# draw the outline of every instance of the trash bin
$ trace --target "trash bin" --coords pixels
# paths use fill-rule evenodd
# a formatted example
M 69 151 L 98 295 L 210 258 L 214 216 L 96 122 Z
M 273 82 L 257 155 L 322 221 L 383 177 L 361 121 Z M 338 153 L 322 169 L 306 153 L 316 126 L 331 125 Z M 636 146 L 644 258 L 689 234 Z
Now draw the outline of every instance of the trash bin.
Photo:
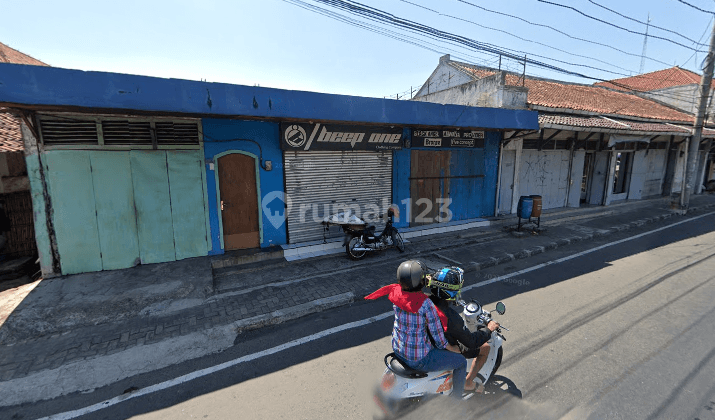
M 533 199 L 528 196 L 521 196 L 518 203 L 517 212 L 518 217 L 523 218 L 529 219 L 531 217 L 533 209 Z
M 542 196 L 538 195 L 531 195 L 528 197 L 532 198 L 533 202 L 532 212 L 531 213 L 531 217 L 534 217 L 539 218 L 541 214 L 542 210 Z

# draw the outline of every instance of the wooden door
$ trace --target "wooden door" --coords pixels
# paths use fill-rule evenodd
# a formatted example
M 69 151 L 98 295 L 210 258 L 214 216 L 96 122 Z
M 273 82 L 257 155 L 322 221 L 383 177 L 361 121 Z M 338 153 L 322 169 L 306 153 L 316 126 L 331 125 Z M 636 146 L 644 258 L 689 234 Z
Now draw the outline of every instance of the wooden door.
M 224 246 L 225 250 L 252 248 L 260 246 L 258 201 L 256 175 L 255 158 L 243 154 L 233 153 L 219 158 L 217 163 L 219 180 L 219 186 L 221 201 L 220 205 L 223 228 Z
M 431 151 L 411 150 L 411 166 L 410 187 L 412 203 L 410 215 L 410 221 L 412 225 L 422 225 L 437 222 L 441 205 L 439 199 L 444 200 L 450 196 L 450 151 Z

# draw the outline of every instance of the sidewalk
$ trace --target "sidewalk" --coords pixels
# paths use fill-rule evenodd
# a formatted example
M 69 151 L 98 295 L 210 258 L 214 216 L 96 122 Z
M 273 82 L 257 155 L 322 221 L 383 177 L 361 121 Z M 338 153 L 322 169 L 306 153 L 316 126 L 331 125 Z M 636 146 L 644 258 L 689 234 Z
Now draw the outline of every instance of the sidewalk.
M 394 282 L 394 270 L 401 260 L 418 257 L 434 264 L 457 264 L 469 272 L 537 254 L 668 218 L 679 218 L 669 208 L 669 200 L 660 198 L 599 207 L 546 211 L 541 226 L 547 229 L 540 234 L 515 237 L 503 227 L 517 223 L 513 217 L 491 219 L 491 226 L 444 234 L 411 238 L 404 254 L 393 249 L 371 255 L 360 261 L 350 261 L 344 253 L 289 262 L 284 259 L 271 259 L 244 265 L 212 269 L 212 263 L 224 256 L 197 258 L 170 263 L 141 266 L 130 269 L 78 275 L 38 281 L 0 293 L 0 386 L 3 396 L 2 406 L 13 405 L 96 388 L 121 379 L 222 350 L 233 345 L 240 332 L 282 322 L 351 302 L 383 285 Z M 715 208 L 715 195 L 692 196 L 691 212 Z

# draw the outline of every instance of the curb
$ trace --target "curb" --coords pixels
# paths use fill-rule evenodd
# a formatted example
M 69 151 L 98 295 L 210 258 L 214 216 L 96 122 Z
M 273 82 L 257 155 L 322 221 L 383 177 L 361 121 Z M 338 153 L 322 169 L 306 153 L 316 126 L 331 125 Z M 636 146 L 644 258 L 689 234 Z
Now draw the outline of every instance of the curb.
M 355 296 L 353 292 L 348 292 L 326 298 L 317 299 L 306 303 L 283 309 L 278 310 L 265 314 L 241 320 L 232 324 L 238 334 L 272 325 L 280 324 L 292 320 L 314 313 L 346 305 L 351 303 L 355 300 Z
M 239 335 L 243 332 L 285 322 L 325 310 L 346 305 L 354 301 L 354 293 L 348 292 L 342 294 L 319 299 L 302 304 L 231 323 L 149 344 L 143 344 L 120 352 L 85 360 L 80 360 L 54 368 L 35 372 L 23 377 L 1 382 L 4 392 L 1 408 L 47 400 L 76 392 L 91 392 L 96 389 L 130 377 L 154 371 L 171 365 L 221 352 L 237 343 Z M 143 362 L 138 365 L 136 357 L 141 358 Z
M 513 254 L 509 253 L 505 253 L 500 256 L 492 256 L 480 261 L 469 263 L 469 267 L 465 267 L 465 272 L 479 271 L 479 270 L 510 262 L 516 259 L 522 259 L 545 252 L 545 251 L 557 249 L 574 243 L 607 236 L 617 232 L 625 231 L 648 224 L 667 219 L 679 215 L 674 212 L 670 212 L 655 216 L 650 217 L 619 225 L 614 226 L 608 229 L 582 235 L 576 235 L 571 237 L 559 239 L 544 246 L 538 246 L 524 249 Z M 704 205 L 690 208 L 689 212 L 704 210 L 715 207 L 715 204 Z

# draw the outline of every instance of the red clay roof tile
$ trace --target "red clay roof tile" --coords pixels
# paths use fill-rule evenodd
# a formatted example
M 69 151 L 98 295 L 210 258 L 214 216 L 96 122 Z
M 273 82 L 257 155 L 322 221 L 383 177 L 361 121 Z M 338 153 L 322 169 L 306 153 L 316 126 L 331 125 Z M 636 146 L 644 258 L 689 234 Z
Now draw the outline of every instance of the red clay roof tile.
M 11 152 L 22 151 L 24 150 L 20 128 L 20 120 L 8 112 L 7 108 L 0 108 L 0 152 Z
M 527 105 L 577 110 L 602 114 L 644 118 L 659 120 L 691 123 L 695 122 L 693 116 L 675 110 L 671 108 L 648 99 L 624 92 L 615 91 L 598 86 L 575 84 L 532 78 L 527 76 L 523 84 L 529 89 L 527 97 Z M 476 68 L 459 63 L 451 62 L 478 78 L 489 76 L 497 72 L 492 69 Z M 520 77 L 507 72 L 506 85 L 522 85 Z
M 675 86 L 679 86 L 695 84 L 700 84 L 701 76 L 691 71 L 676 66 L 671 68 L 643 74 L 626 78 L 616 79 L 610 81 L 595 83 L 595 85 L 620 90 L 633 90 L 642 92 L 646 92 Z
M 48 66 L 48 65 L 16 50 L 0 42 L 0 62 L 5 63 L 24 64 L 29 65 Z

